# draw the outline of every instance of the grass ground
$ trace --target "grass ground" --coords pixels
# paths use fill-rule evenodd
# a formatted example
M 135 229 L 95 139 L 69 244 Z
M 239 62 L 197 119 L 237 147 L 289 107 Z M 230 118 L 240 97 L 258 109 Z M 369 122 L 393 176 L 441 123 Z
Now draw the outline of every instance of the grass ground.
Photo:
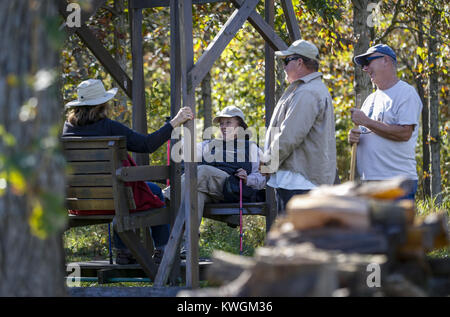
M 108 258 L 109 251 L 108 244 L 108 224 L 73 228 L 64 233 L 64 245 L 66 257 L 66 263 L 70 262 L 94 260 L 103 260 Z M 235 254 L 239 254 L 239 227 L 235 228 L 230 227 L 223 223 L 207 219 L 203 219 L 200 229 L 199 252 L 200 257 L 205 258 L 210 258 L 214 250 L 220 250 Z M 243 254 L 246 256 L 252 256 L 256 248 L 263 245 L 265 238 L 265 218 L 262 216 L 244 216 L 244 235 Z M 423 217 L 443 209 L 446 213 L 450 220 L 450 199 L 446 199 L 440 209 L 437 208 L 432 200 L 416 200 L 417 216 Z M 450 256 L 450 248 L 435 250 L 428 255 L 432 257 L 445 258 Z M 151 286 L 151 283 L 130 283 L 101 284 L 101 286 Z M 95 282 L 82 282 L 82 286 L 100 286 Z
M 85 227 L 80 227 L 72 228 L 64 233 L 64 245 L 67 262 L 107 259 L 109 253 L 108 230 L 108 224 L 104 224 Z M 235 228 L 230 227 L 223 223 L 208 219 L 203 219 L 200 229 L 199 252 L 200 257 L 205 258 L 211 257 L 212 253 L 215 249 L 237 254 L 239 253 L 239 227 Z M 256 248 L 263 245 L 265 237 L 265 218 L 262 216 L 244 216 L 243 219 L 244 242 L 243 247 L 243 254 L 247 256 L 252 256 Z

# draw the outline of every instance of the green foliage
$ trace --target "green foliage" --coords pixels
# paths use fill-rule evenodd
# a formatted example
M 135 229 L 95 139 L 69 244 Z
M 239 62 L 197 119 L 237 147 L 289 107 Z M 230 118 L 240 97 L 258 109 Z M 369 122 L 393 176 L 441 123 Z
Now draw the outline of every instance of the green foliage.
M 439 69 L 440 135 L 443 190 L 445 206 L 448 210 L 450 147 L 448 135 L 449 123 L 449 110 L 448 65 L 446 58 L 449 54 L 449 5 L 443 1 L 383 1 L 374 31 L 375 43 L 382 42 L 392 45 L 399 58 L 398 72 L 401 79 L 417 86 L 417 78 L 427 79 L 431 69 Z M 332 97 L 335 112 L 338 172 L 342 182 L 348 180 L 350 163 L 350 147 L 347 141 L 347 133 L 352 127 L 349 109 L 355 106 L 354 81 L 354 64 L 352 59 L 357 38 L 353 31 L 352 0 L 333 1 L 329 0 L 294 0 L 293 5 L 300 28 L 302 38 L 314 42 L 319 49 L 321 58 L 320 70 Z M 258 128 L 265 126 L 264 65 L 264 40 L 247 21 L 210 70 L 213 113 L 228 105 L 240 106 L 244 112 L 250 126 Z M 170 115 L 170 29 L 168 8 L 151 8 L 143 11 L 143 37 L 145 91 L 148 131 L 153 132 L 163 125 L 166 117 Z M 86 47 L 74 36 L 70 36 L 61 54 L 63 87 L 62 93 L 66 102 L 75 98 L 75 86 L 87 77 L 102 79 L 107 88 L 117 85 Z M 194 62 L 198 59 L 235 9 L 233 5 L 227 2 L 193 6 Z M 131 75 L 131 55 L 129 34 L 123 33 L 116 28 L 118 17 L 107 10 L 101 8 L 89 26 L 112 55 L 122 54 L 126 55 L 126 70 Z M 201 256 L 209 256 L 214 248 L 237 253 L 239 246 L 238 229 L 231 228 L 222 223 L 204 219 L 201 229 Z M 441 41 L 436 65 L 427 65 L 428 44 L 418 45 L 418 34 L 426 35 L 430 27 L 428 13 L 436 9 L 441 10 L 437 33 Z M 264 241 L 264 220 L 252 217 L 245 219 L 244 254 L 251 255 L 256 247 Z M 131 126 L 131 100 L 121 104 L 115 100 L 111 109 L 111 117 Z M 275 0 L 275 30 L 286 43 L 291 44 L 280 2 Z M 428 171 L 422 171 L 421 132 L 416 154 L 421 185 L 424 178 L 429 176 Z M 164 146 L 151 155 L 151 164 L 166 164 L 166 147 Z M 201 96 L 199 88 L 196 95 L 197 118 L 203 118 Z M 115 35 L 122 37 L 127 45 L 117 48 L 113 44 Z M 420 210 L 431 210 L 431 205 L 419 199 L 418 204 Z M 277 86 L 282 91 L 287 84 L 277 76 Z M 276 75 L 284 72 L 277 63 Z M 256 9 L 262 14 L 264 9 L 261 3 Z M 418 12 L 424 15 L 424 19 L 417 19 Z M 418 198 L 422 191 L 420 184 Z M 419 31 L 419 21 L 423 24 Z M 111 0 L 107 4 L 114 6 Z M 0 192 L 2 183 L 0 174 Z
M 205 257 L 209 258 L 214 250 L 220 250 L 235 254 L 239 254 L 239 247 L 240 243 L 239 232 L 239 225 L 237 228 L 233 228 L 224 223 L 204 218 L 200 228 L 200 257 Z M 262 216 L 243 216 L 243 255 L 252 256 L 256 248 L 263 245 L 265 237 L 265 218 Z
M 441 212 L 445 213 L 449 221 L 448 226 L 450 225 L 450 196 L 448 192 L 448 187 L 444 193 L 442 205 L 438 206 L 435 202 L 436 198 L 416 199 L 416 215 L 419 217 L 425 217 L 432 214 L 436 213 Z M 439 258 L 448 258 L 450 255 L 450 247 L 439 249 L 433 251 L 428 254 L 430 257 Z
M 95 259 L 107 259 L 109 254 L 108 245 L 108 227 L 106 224 L 83 227 L 77 227 L 67 230 L 64 234 L 64 246 L 67 262 L 84 261 Z M 224 223 L 203 218 L 200 228 L 199 255 L 203 258 L 209 258 L 214 250 L 220 250 L 236 254 L 239 254 L 239 227 L 235 228 L 230 227 Z M 256 248 L 263 245 L 265 237 L 265 219 L 261 216 L 243 216 L 243 230 L 244 234 L 243 241 L 243 255 L 248 256 L 252 256 Z
M 83 261 L 97 259 L 103 259 L 107 258 L 109 253 L 108 248 L 108 225 L 103 224 L 101 225 L 97 225 L 71 228 L 64 233 L 64 246 L 67 262 Z

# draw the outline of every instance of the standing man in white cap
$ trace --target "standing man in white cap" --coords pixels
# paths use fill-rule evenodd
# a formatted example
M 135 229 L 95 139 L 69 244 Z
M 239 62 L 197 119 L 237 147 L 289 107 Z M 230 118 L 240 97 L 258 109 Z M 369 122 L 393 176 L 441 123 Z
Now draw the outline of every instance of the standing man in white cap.
M 373 83 L 377 86 L 377 90 L 366 98 L 360 110 L 355 108 L 351 109 L 353 122 L 361 127 L 349 131 L 349 143 L 358 143 L 356 161 L 358 175 L 361 180 L 370 181 L 382 180 L 398 176 L 403 176 L 414 181 L 410 192 L 402 198 L 413 199 L 417 188 L 417 176 L 415 154 L 415 148 L 418 135 L 418 128 L 422 105 L 419 95 L 413 87 L 397 77 L 397 61 L 395 52 L 387 45 L 379 44 L 369 48 L 367 52 L 354 58 L 355 63 L 363 68 L 363 71 L 367 72 Z
M 282 212 L 285 208 L 287 203 L 292 196 L 306 193 L 313 188 L 322 184 L 333 184 L 336 173 L 336 156 L 335 123 L 334 111 L 330 94 L 327 88 L 322 81 L 322 74 L 318 72 L 319 62 L 319 51 L 315 45 L 305 40 L 296 40 L 287 50 L 275 52 L 276 56 L 284 60 L 287 80 L 290 84 L 278 102 L 273 112 L 265 142 L 265 164 L 263 172 L 267 170 L 270 177 L 267 185 L 276 189 L 277 195 L 281 202 Z

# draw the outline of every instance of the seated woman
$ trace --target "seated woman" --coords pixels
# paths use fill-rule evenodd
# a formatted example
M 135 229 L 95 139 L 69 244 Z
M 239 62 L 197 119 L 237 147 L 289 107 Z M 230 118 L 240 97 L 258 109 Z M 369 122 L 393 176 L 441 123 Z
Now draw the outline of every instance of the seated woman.
M 106 91 L 101 81 L 96 79 L 90 79 L 80 83 L 77 88 L 78 99 L 68 103 L 64 106 L 69 110 L 67 120 L 64 124 L 62 136 L 126 136 L 127 151 L 142 153 L 152 153 L 167 141 L 171 136 L 172 130 L 187 121 L 193 119 L 193 115 L 191 109 L 186 107 L 181 109 L 171 121 L 155 132 L 147 135 L 138 133 L 127 127 L 119 122 L 109 119 L 107 113 L 108 101 L 114 97 L 118 89 L 114 88 Z M 152 226 L 152 236 L 154 240 L 156 250 L 155 255 L 160 254 L 168 240 L 169 234 L 169 230 L 168 225 Z M 116 263 L 121 264 L 128 264 L 134 262 L 129 251 L 120 239 L 116 233 L 114 236 L 115 247 L 117 251 Z M 149 192 L 145 197 L 149 200 L 141 203 L 147 206 L 159 207 L 164 204 L 151 192 L 149 188 L 143 188 Z
M 220 202 L 224 200 L 224 196 L 223 189 L 225 181 L 229 176 L 233 175 L 243 180 L 243 185 L 258 190 L 264 189 L 266 178 L 259 171 L 260 151 L 257 145 L 249 140 L 248 135 L 245 131 L 248 127 L 243 113 L 240 109 L 234 106 L 228 106 L 221 111 L 213 120 L 214 123 L 219 123 L 219 127 L 223 138 L 207 140 L 197 144 L 197 156 L 203 159 L 198 165 L 197 171 L 198 210 L 199 223 L 203 215 L 204 204 L 210 202 Z M 185 175 L 181 175 L 181 197 L 183 198 L 184 191 Z M 163 190 L 164 197 L 170 200 L 170 187 Z

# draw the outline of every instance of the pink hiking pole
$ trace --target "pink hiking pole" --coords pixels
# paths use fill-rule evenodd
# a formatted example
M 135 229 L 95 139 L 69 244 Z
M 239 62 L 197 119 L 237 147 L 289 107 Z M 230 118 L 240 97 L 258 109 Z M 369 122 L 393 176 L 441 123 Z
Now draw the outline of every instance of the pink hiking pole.
M 167 142 L 167 166 L 170 166 L 170 138 Z M 166 186 L 170 186 L 170 179 L 167 179 L 166 182 Z M 166 123 L 170 122 L 170 117 L 166 117 Z
M 170 140 L 168 140 L 167 143 L 167 166 L 170 166 Z M 166 186 L 170 186 L 170 179 L 167 179 L 166 182 Z
M 240 192 L 239 210 L 240 212 L 240 255 L 244 254 L 243 253 L 243 216 L 242 197 L 242 180 L 241 178 L 239 182 Z

